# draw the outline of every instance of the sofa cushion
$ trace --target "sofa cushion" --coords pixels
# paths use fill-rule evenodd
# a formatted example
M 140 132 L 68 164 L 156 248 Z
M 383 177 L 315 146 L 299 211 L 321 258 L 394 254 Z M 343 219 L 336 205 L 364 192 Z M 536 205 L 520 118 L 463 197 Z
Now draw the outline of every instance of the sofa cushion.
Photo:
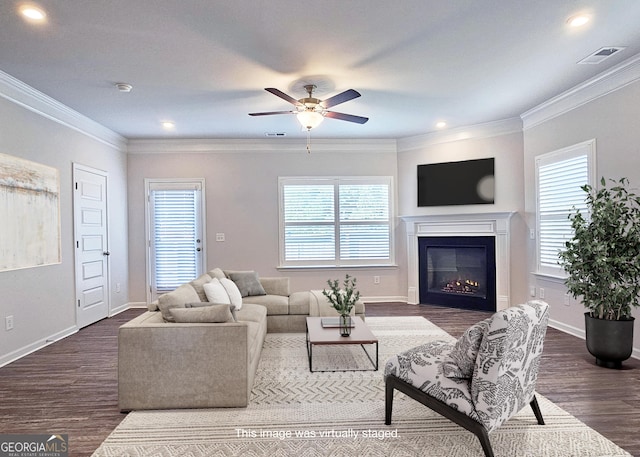
M 245 301 L 249 303 L 260 305 L 266 307 L 268 315 L 285 315 L 289 314 L 289 298 L 285 296 L 275 295 L 263 295 L 261 296 L 257 296 L 247 297 Z
M 162 295 L 158 298 L 158 305 L 164 319 L 171 322 L 173 321 L 173 317 L 169 312 L 170 309 L 175 308 L 185 308 L 186 303 L 190 303 L 200 301 L 200 298 L 198 294 L 191 284 L 187 283 L 180 286 L 173 291 Z
M 247 321 L 256 322 L 261 322 L 265 320 L 267 315 L 267 310 L 264 306 L 250 303 L 245 303 L 241 310 L 237 311 L 236 315 L 239 322 Z
M 229 275 L 229 277 L 237 286 L 241 293 L 241 297 L 267 295 L 259 280 L 258 275 L 255 271 L 247 271 L 245 272 L 234 272 Z
M 224 304 L 232 304 L 228 294 L 226 290 L 218 278 L 213 278 L 212 280 L 203 286 L 204 291 L 206 296 L 206 301 L 213 303 Z
M 234 322 L 233 316 L 230 310 L 230 305 L 220 304 L 202 307 L 192 308 L 173 308 L 169 310 L 176 323 L 219 323 Z
M 218 268 L 215 268 L 208 272 L 209 276 L 210 276 L 213 278 L 221 279 L 226 277 L 225 274 L 222 269 Z
M 294 315 L 309 315 L 309 311 L 310 295 L 309 291 L 293 292 L 289 297 L 289 314 Z
M 210 274 L 205 273 L 200 276 L 192 281 L 190 283 L 195 289 L 199 296 L 201 301 L 207 301 L 206 295 L 203 288 L 204 284 L 210 282 L 211 278 Z
M 230 303 L 234 305 L 238 312 L 242 307 L 243 302 L 241 292 L 233 281 L 227 278 L 223 278 L 219 280 L 222 285 L 226 291 L 229 297 Z
M 273 295 L 290 296 L 290 282 L 288 277 L 261 277 L 260 281 L 267 295 Z

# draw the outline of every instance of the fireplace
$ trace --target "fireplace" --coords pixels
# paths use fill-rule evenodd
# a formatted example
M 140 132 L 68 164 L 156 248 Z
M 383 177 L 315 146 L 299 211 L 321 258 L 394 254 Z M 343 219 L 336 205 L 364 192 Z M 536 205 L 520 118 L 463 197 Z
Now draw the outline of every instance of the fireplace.
M 406 239 L 408 275 L 407 303 L 418 304 L 422 302 L 421 297 L 425 286 L 421 284 L 421 278 L 419 270 L 419 243 L 422 238 L 457 237 L 489 237 L 494 239 L 495 249 L 495 307 L 497 311 L 505 309 L 510 306 L 513 298 L 511 294 L 511 257 L 510 253 L 512 216 L 517 213 L 509 212 L 497 212 L 493 213 L 442 214 L 411 216 L 402 216 L 406 231 Z M 523 242 L 522 238 L 517 238 L 517 242 Z
M 419 260 L 420 303 L 470 309 L 496 311 L 495 264 L 495 237 L 477 237 L 455 236 L 453 237 L 420 237 L 418 242 Z

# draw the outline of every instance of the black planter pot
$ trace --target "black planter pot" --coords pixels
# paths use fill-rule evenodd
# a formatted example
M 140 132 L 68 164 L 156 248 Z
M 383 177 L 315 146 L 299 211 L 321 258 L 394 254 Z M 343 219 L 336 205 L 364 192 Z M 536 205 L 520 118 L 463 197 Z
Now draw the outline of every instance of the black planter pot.
M 586 343 L 588 351 L 596 358 L 596 364 L 602 367 L 620 369 L 622 366 L 622 362 L 631 356 L 633 348 L 633 337 L 634 317 L 624 320 L 608 320 L 591 317 L 589 313 L 585 313 L 585 321 Z

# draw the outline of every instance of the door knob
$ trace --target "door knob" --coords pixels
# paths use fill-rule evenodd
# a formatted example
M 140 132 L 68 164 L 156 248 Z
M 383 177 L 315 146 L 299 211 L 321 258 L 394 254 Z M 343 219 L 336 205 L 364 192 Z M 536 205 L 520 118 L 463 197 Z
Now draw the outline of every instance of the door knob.
M 201 248 L 199 247 L 195 250 L 199 252 L 201 251 Z
M 104 251 L 103 254 L 105 256 L 109 256 L 110 254 L 110 252 L 108 251 Z

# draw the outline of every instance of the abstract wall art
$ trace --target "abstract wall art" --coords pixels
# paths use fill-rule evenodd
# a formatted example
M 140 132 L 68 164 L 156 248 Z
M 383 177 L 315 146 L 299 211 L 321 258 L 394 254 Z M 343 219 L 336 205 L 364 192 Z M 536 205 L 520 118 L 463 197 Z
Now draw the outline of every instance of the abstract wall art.
M 0 153 L 0 271 L 11 270 L 61 263 L 60 194 L 59 173 L 57 169 L 45 165 Z

